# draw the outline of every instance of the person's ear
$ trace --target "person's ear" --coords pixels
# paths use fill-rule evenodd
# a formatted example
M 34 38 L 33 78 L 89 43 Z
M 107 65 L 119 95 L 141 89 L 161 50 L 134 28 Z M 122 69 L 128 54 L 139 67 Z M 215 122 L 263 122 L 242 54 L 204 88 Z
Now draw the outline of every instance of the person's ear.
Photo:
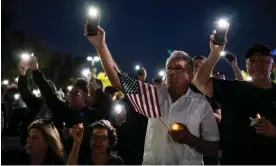
M 194 75 L 194 73 L 193 72 L 189 72 L 188 74 L 189 78 L 189 82 L 192 82 Z

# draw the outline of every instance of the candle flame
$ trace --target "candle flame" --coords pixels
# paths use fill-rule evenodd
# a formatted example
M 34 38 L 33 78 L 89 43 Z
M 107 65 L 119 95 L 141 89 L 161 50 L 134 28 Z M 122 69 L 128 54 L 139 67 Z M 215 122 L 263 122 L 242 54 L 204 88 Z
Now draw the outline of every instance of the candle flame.
M 259 113 L 256 114 L 257 119 L 261 119 L 261 117 Z
M 179 125 L 175 123 L 174 123 L 171 128 L 173 129 L 171 130 L 180 130 L 180 125 Z

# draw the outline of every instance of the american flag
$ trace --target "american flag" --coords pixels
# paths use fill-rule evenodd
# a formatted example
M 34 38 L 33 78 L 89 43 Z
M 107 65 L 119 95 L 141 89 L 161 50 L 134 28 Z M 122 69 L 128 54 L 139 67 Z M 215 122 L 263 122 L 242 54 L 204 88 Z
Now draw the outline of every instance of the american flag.
M 135 111 L 147 117 L 154 118 L 161 117 L 160 107 L 159 103 L 158 96 L 157 88 L 154 86 L 146 83 L 142 83 L 142 82 L 134 78 L 130 77 L 125 74 L 121 73 L 117 71 L 123 89 L 125 94 L 126 94 L 135 109 Z

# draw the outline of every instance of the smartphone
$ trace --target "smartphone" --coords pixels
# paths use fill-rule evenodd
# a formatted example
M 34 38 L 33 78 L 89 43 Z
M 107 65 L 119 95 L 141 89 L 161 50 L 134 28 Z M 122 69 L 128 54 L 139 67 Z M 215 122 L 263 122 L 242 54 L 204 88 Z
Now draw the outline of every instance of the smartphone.
M 213 45 L 218 45 L 222 46 L 224 43 L 225 36 L 226 36 L 228 31 L 229 25 L 229 23 L 227 21 L 223 20 L 219 20 L 216 24 L 216 29 L 215 27 L 216 33 L 214 37 L 215 38 L 213 42 L 215 44 Z
M 88 7 L 87 20 L 87 30 L 88 36 L 93 36 L 97 35 L 97 26 L 99 25 L 100 17 L 100 12 L 99 8 L 95 7 L 90 7 L 89 9 Z
M 236 58 L 235 57 L 232 53 L 227 52 L 229 53 L 226 53 L 225 58 L 230 62 L 234 62 L 232 61 Z

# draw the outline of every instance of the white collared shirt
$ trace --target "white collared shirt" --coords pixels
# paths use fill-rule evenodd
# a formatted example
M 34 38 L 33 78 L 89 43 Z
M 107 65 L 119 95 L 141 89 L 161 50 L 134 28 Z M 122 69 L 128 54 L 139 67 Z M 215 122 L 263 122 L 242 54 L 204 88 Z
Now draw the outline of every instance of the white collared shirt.
M 143 164 L 147 165 L 158 164 L 184 164 L 182 165 L 190 164 L 194 164 L 198 165 L 203 164 L 203 155 L 199 153 L 194 149 L 185 144 L 179 144 L 173 141 L 171 137 L 168 134 L 168 129 L 162 122 L 162 121 L 169 126 L 170 126 L 175 122 L 181 123 L 185 125 L 193 135 L 206 141 L 219 141 L 219 133 L 217 123 L 213 114 L 213 110 L 207 101 L 204 96 L 201 95 L 194 92 L 190 89 L 180 98 L 174 103 L 172 101 L 167 88 L 161 86 L 158 90 L 159 101 L 160 109 L 162 116 L 160 119 L 156 118 L 149 118 L 145 142 L 144 155 Z

